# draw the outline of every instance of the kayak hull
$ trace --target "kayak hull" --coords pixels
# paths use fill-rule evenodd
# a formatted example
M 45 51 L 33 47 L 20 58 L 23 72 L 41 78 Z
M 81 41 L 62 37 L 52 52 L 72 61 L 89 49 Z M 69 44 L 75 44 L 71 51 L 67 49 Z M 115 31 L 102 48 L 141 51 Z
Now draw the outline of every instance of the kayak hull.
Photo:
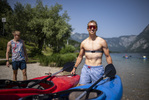
M 61 91 L 67 90 L 71 88 L 76 86 L 78 84 L 80 77 L 79 75 L 71 76 L 73 75 L 65 75 L 61 76 L 53 76 L 50 78 L 46 80 L 48 81 L 40 83 L 40 86 L 43 88 L 18 88 L 17 85 L 12 85 L 10 82 L 10 85 L 6 85 L 5 88 L 2 89 L 1 87 L 0 91 L 0 100 L 11 100 L 9 99 L 13 100 L 16 100 L 22 97 L 28 96 L 31 95 L 46 94 L 53 93 Z M 35 82 L 44 78 L 48 76 L 41 76 L 43 77 L 38 77 L 30 80 L 24 81 L 19 81 L 25 84 L 21 84 L 22 86 L 20 87 L 25 87 L 29 84 L 28 83 L 33 81 Z M 0 81 L 1 82 L 6 80 L 2 80 L 1 80 Z M 10 81 L 12 80 L 7 80 L 5 81 Z
M 123 89 L 121 80 L 119 76 L 117 75 L 116 74 L 115 78 L 111 79 L 110 78 L 104 79 L 101 81 L 94 87 L 93 88 L 89 93 L 90 94 L 86 94 L 88 95 L 89 95 L 89 96 L 88 100 L 121 100 L 123 92 Z M 92 84 L 87 84 L 89 85 L 85 85 L 72 88 L 68 90 L 63 91 L 55 93 L 39 95 L 28 96 L 23 98 L 20 99 L 22 100 L 35 100 L 33 99 L 40 100 L 54 100 L 52 99 L 61 100 L 74 100 L 87 90 Z M 85 96 L 84 96 L 79 100 L 86 100 L 86 95 Z
M 95 86 L 96 87 L 92 89 L 94 89 L 102 91 L 103 93 L 102 95 L 96 98 L 92 99 L 93 100 L 121 100 L 123 92 L 123 88 L 122 84 L 121 79 L 117 74 L 115 77 L 115 78 L 112 79 L 108 78 L 101 81 Z M 80 89 L 85 89 L 89 88 L 92 84 L 87 84 L 89 85 L 79 86 L 71 89 L 77 89 L 82 88 Z

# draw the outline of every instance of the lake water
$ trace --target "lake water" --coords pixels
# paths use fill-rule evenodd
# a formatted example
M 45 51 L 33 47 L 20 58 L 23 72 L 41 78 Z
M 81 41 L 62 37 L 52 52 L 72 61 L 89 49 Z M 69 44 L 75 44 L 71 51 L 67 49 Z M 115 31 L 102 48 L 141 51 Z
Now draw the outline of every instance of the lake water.
M 126 59 L 122 57 L 126 55 L 126 53 L 113 53 L 109 54 L 111 55 L 113 62 L 114 65 L 117 71 L 117 76 L 118 74 L 121 78 L 123 86 L 123 95 L 122 100 L 149 100 L 149 54 L 147 55 L 148 54 L 131 53 L 127 53 L 127 56 L 132 56 L 127 59 Z M 83 59 L 77 70 L 77 74 L 81 75 L 81 70 L 84 63 L 85 63 L 85 59 Z M 104 55 L 102 60 L 103 66 L 106 66 L 107 64 L 105 56 Z M 144 55 L 147 56 L 148 59 L 142 59 Z

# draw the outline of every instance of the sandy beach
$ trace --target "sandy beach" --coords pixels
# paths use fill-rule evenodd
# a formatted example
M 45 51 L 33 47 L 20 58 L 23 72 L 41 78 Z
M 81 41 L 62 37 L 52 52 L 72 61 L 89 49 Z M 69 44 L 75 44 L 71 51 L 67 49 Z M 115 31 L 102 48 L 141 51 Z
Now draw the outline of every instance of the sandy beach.
M 27 75 L 28 79 L 31 79 L 37 77 L 44 76 L 45 74 L 46 73 L 50 73 L 48 72 L 54 73 L 60 70 L 62 68 L 58 67 L 54 67 L 44 66 L 40 66 L 40 64 L 38 63 L 35 63 L 31 64 L 27 64 Z M 0 79 L 8 79 L 12 80 L 13 78 L 13 77 L 12 74 L 13 76 L 12 65 L 9 66 L 11 67 L 6 67 L 6 65 L 1 65 L 0 68 Z M 22 70 L 21 72 L 20 68 L 18 71 L 17 80 L 23 80 Z M 60 73 L 58 74 L 62 74 L 64 73 Z

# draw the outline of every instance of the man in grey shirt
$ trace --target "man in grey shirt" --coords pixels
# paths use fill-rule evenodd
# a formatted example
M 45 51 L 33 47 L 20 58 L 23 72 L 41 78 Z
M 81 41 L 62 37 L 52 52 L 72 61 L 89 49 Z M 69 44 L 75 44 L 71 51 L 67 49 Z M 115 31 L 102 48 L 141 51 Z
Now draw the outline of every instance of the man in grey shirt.
M 16 81 L 17 81 L 17 75 L 18 69 L 19 67 L 22 71 L 23 75 L 23 80 L 27 80 L 26 67 L 26 63 L 28 60 L 28 58 L 25 46 L 24 41 L 20 39 L 20 35 L 21 35 L 20 31 L 14 31 L 12 34 L 14 35 L 14 39 L 10 40 L 7 44 L 6 58 L 7 62 L 6 61 L 6 66 L 9 67 L 9 53 L 11 48 L 12 52 L 12 62 L 13 76 L 13 80 Z

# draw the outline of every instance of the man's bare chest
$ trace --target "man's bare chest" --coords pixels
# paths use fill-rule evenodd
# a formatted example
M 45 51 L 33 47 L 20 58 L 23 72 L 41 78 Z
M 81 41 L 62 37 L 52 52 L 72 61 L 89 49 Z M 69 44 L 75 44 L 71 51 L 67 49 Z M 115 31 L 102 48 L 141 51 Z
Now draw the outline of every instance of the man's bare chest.
M 90 51 L 98 50 L 102 50 L 102 45 L 98 42 L 86 42 L 84 45 L 84 49 L 87 50 L 92 50 Z

